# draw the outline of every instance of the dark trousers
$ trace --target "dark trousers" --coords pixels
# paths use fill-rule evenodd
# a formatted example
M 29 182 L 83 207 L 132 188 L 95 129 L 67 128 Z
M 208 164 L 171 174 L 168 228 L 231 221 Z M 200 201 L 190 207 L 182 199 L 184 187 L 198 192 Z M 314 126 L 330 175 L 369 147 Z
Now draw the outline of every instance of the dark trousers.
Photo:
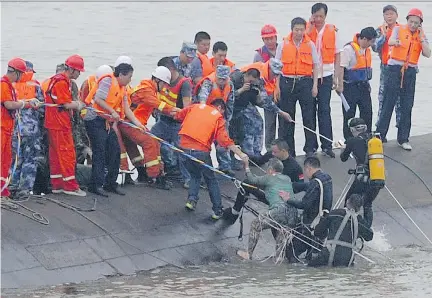
M 318 84 L 318 94 L 316 100 L 318 125 L 320 134 L 332 140 L 333 139 L 332 126 L 331 109 L 330 105 L 331 95 L 333 83 L 333 75 L 322 78 Z M 320 137 L 321 147 L 323 149 L 332 149 L 332 143 L 324 138 Z M 316 143 L 314 149 L 318 149 L 318 143 Z
M 265 144 L 267 151 L 269 151 L 271 146 L 271 143 L 275 140 L 276 134 L 276 127 L 277 117 L 278 117 L 275 113 L 270 111 L 264 110 L 265 126 Z
M 290 114 L 293 120 L 295 120 L 296 106 L 297 101 L 299 101 L 301 109 L 303 121 L 303 126 L 307 127 L 313 131 L 316 131 L 316 118 L 315 101 L 312 95 L 312 90 L 313 82 L 312 78 L 300 78 L 294 79 L 281 76 L 280 81 L 281 98 L 279 102 L 279 107 L 284 111 Z M 289 146 L 291 155 L 295 157 L 295 144 L 294 137 L 295 123 L 280 119 L 279 126 L 279 137 L 287 141 Z M 305 129 L 304 130 L 306 142 L 303 149 L 305 153 L 313 152 L 316 142 L 316 138 L 315 134 Z
M 357 106 L 358 106 L 360 113 L 360 117 L 366 122 L 367 126 L 367 131 L 371 133 L 372 119 L 372 106 L 369 82 L 357 82 L 355 83 L 344 83 L 344 89 L 343 93 L 350 107 L 348 111 L 342 106 L 343 115 L 344 119 L 343 128 L 344 138 L 347 139 L 353 136 L 348 125 L 348 120 L 356 116 Z
M 399 144 L 401 144 L 409 141 L 411 126 L 411 122 L 412 110 L 414 102 L 416 79 L 417 72 L 415 68 L 409 67 L 404 73 L 402 89 L 401 86 L 402 75 L 401 70 L 402 66 L 392 65 L 388 65 L 385 70 L 383 100 L 383 105 L 378 125 L 377 130 L 384 139 L 386 137 L 391 119 L 394 107 L 398 99 L 400 100 L 400 111 L 401 113 L 398 128 L 397 140 Z
M 355 179 L 348 191 L 345 197 L 345 207 L 347 199 L 353 194 L 357 194 L 362 195 L 363 199 L 364 218 L 369 227 L 372 225 L 373 217 L 372 203 L 376 198 L 380 190 L 379 188 L 371 186 L 369 183 L 362 182 L 357 179 Z
M 219 184 L 215 174 L 212 170 L 189 158 L 185 159 L 185 166 L 189 173 L 191 178 L 190 181 L 188 193 L 188 200 L 192 200 L 197 202 L 199 199 L 199 194 L 201 178 L 204 177 L 213 207 L 212 208 L 214 212 L 220 212 L 222 208 L 221 196 Z M 186 153 L 204 162 L 208 165 L 212 166 L 212 162 L 210 152 L 196 151 L 198 150 L 183 149 Z
M 106 120 L 100 117 L 98 117 L 93 120 L 85 121 L 86 130 L 90 141 L 93 154 L 92 172 L 92 176 L 90 188 L 97 188 L 103 185 L 115 185 L 118 175 L 120 164 L 120 148 L 117 136 L 114 130 L 111 128 L 107 131 L 106 124 Z M 105 177 L 105 165 L 108 171 Z

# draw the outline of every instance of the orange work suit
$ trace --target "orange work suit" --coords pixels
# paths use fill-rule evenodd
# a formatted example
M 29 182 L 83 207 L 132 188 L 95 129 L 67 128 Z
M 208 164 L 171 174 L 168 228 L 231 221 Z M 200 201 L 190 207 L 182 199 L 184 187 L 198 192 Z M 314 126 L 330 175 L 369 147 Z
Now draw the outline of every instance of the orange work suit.
M 72 132 L 72 126 L 71 119 L 72 115 L 71 111 L 66 110 L 60 107 L 51 107 L 47 106 L 45 113 L 45 127 L 48 133 L 49 147 L 49 162 L 51 183 L 53 190 L 59 190 L 74 191 L 80 188 L 75 177 L 76 157 Z M 46 99 L 46 103 L 51 104 L 64 104 L 72 102 L 71 81 L 63 72 L 50 78 L 48 83 L 42 86 Z
M 0 131 L 1 138 L 0 143 L 0 152 L 1 156 L 0 163 L 0 177 L 1 197 L 9 197 L 10 193 L 7 186 L 8 182 L 9 169 L 10 169 L 12 162 L 12 137 L 14 125 L 14 111 L 7 110 L 4 105 L 4 102 L 9 101 L 17 101 L 16 94 L 11 82 L 6 76 L 1 77 L 1 108 Z

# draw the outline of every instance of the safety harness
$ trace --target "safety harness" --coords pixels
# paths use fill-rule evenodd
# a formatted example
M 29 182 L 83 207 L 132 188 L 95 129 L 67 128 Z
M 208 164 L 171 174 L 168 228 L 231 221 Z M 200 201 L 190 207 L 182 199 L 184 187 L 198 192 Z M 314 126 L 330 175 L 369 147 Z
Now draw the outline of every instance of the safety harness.
M 329 213 L 329 210 L 325 209 L 323 209 L 323 200 L 324 190 L 323 185 L 321 180 L 317 178 L 313 178 L 318 182 L 320 189 L 320 196 L 319 207 L 319 211 L 317 215 L 310 225 L 312 235 L 313 235 L 313 231 L 320 221 L 320 220 L 324 215 L 324 213 Z
M 345 208 L 346 213 L 338 229 L 334 238 L 326 241 L 325 245 L 329 251 L 330 255 L 328 261 L 328 266 L 333 266 L 334 257 L 335 255 L 337 245 L 352 249 L 350 260 L 348 266 L 352 264 L 355 255 L 354 252 L 355 248 L 356 240 L 358 236 L 358 221 L 357 214 L 352 210 Z M 352 235 L 352 239 L 351 243 L 344 242 L 339 240 L 339 239 L 349 220 L 350 220 L 351 226 Z

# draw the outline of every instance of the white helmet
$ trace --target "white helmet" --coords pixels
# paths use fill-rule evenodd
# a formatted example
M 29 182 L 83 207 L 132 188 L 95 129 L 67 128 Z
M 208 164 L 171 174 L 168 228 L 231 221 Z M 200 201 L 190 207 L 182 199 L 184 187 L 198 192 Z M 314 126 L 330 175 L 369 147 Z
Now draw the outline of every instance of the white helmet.
M 167 67 L 163 66 L 159 66 L 152 72 L 152 76 L 159 79 L 168 84 L 170 84 L 171 78 L 171 73 Z
M 95 76 L 96 76 L 96 79 L 98 79 L 105 75 L 109 74 L 113 72 L 112 68 L 108 65 L 101 65 L 101 66 L 97 68 Z
M 116 61 L 114 67 L 116 67 L 121 64 L 123 63 L 126 64 L 132 65 L 132 59 L 130 57 L 126 56 L 119 56 Z

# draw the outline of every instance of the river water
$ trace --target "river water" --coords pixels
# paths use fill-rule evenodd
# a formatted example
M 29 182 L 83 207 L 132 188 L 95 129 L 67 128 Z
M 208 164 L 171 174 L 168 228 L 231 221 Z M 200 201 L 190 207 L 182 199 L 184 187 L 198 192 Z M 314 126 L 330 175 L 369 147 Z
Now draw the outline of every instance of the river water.
M 148 78 L 160 57 L 178 54 L 183 40 L 193 41 L 195 33 L 202 30 L 210 33 L 213 42 L 220 40 L 225 41 L 229 48 L 228 57 L 240 66 L 250 63 L 255 49 L 262 45 L 259 34 L 262 24 L 271 23 L 277 27 L 281 37 L 289 33 L 290 20 L 298 15 L 308 18 L 312 2 L 246 2 L 226 3 L 216 2 L 139 3 L 109 2 L 57 2 L 1 3 L 1 63 L 3 72 L 7 60 L 15 56 L 19 56 L 34 63 L 37 79 L 43 80 L 52 75 L 57 64 L 63 62 L 67 56 L 77 53 L 84 57 L 87 71 L 77 80 L 79 84 L 101 64 L 113 64 L 118 55 L 128 55 L 133 58 L 135 71 L 132 84 L 137 84 L 141 79 Z M 36 291 L 21 290 L 9 292 L 10 296 L 33 297 L 65 297 L 66 293 L 86 297 L 247 297 L 253 295 L 257 297 L 284 297 L 288 296 L 329 297 L 362 296 L 377 297 L 383 295 L 394 297 L 432 296 L 432 255 L 430 251 L 416 247 L 389 248 L 383 236 L 373 241 L 374 252 L 367 248 L 365 253 L 379 263 L 371 266 L 359 260 L 355 269 L 309 269 L 303 266 L 275 266 L 268 263 L 248 262 L 238 262 L 184 269 L 168 268 L 128 278 L 117 278 L 78 285 L 63 285 Z M 379 26 L 382 22 L 382 8 L 388 2 L 330 2 L 329 7 L 328 22 L 336 24 L 343 40 L 349 42 L 354 34 L 367 26 Z M 432 59 L 421 58 L 420 69 L 417 79 L 415 104 L 413 110 L 412 136 L 432 132 L 430 93 L 432 85 L 428 76 L 432 73 Z M 432 3 L 398 2 L 397 6 L 401 15 L 400 22 L 405 23 L 404 16 L 411 7 L 421 8 L 425 16 L 424 31 L 432 39 L 432 25 L 428 20 L 432 12 Z M 342 116 L 340 99 L 334 94 L 332 100 L 334 138 L 339 140 L 342 136 Z M 376 119 L 379 72 L 379 58 L 374 54 L 373 65 L 375 70 L 372 85 L 374 105 L 374 120 Z M 304 141 L 301 127 L 296 127 L 297 151 L 301 151 Z M 388 138 L 395 139 L 396 129 L 391 127 Z M 301 119 L 299 108 L 296 119 Z

